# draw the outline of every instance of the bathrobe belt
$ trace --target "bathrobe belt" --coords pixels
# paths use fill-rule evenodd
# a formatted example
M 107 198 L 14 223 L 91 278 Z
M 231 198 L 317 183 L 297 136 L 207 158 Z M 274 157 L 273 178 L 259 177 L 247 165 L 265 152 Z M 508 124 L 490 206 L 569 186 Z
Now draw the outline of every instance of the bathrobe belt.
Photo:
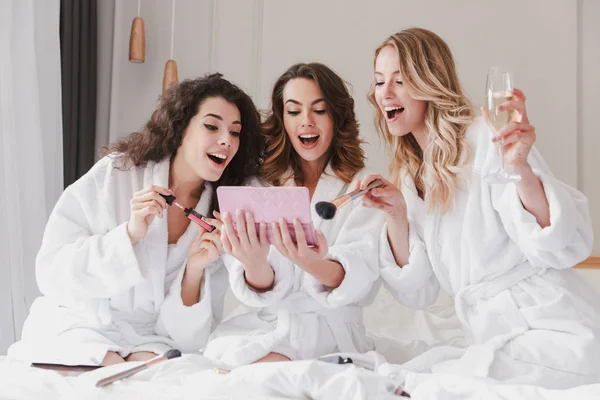
M 157 316 L 156 314 L 141 309 L 137 309 L 134 311 L 128 311 L 126 312 L 112 309 L 111 311 L 113 318 L 113 323 L 126 338 L 134 343 L 137 341 L 132 338 L 138 338 L 142 336 L 154 335 Z
M 457 374 L 465 374 L 482 377 L 488 376 L 490 368 L 495 358 L 495 353 L 511 340 L 521 335 L 529 329 L 528 324 L 510 297 L 506 297 L 502 299 L 501 312 L 501 317 L 507 321 L 509 329 L 489 338 L 483 342 L 470 346 L 461 358 L 458 365 L 454 366 Z M 455 297 L 455 306 L 457 317 L 464 326 L 470 326 L 471 322 L 467 312 L 479 302 L 494 298 L 505 290 L 534 275 L 543 273 L 544 269 L 532 267 L 530 263 L 527 261 L 516 266 L 504 274 L 497 277 L 492 280 L 468 286 L 458 291 Z
M 458 304 L 469 307 L 482 300 L 492 298 L 501 292 L 530 277 L 544 271 L 543 269 L 532 267 L 528 260 L 517 265 L 501 275 L 490 280 L 467 286 L 461 289 L 456 293 L 455 302 L 458 308 Z
M 362 307 L 356 306 L 344 306 L 333 308 L 327 308 L 313 298 L 302 292 L 297 292 L 292 294 L 277 304 L 267 307 L 261 310 L 260 314 L 265 316 L 270 315 L 277 316 L 276 336 L 282 338 L 289 335 L 291 327 L 291 315 L 313 313 L 324 318 L 330 329 L 338 346 L 339 351 L 346 352 L 359 352 L 357 350 L 346 323 L 362 323 L 363 319 L 363 311 Z

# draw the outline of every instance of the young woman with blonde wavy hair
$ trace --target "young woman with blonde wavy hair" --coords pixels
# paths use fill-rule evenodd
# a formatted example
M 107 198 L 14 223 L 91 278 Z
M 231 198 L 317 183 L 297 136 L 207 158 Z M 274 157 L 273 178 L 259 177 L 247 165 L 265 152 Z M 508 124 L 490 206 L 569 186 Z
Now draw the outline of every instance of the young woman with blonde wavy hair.
M 317 247 L 308 247 L 298 223 L 293 228 L 299 240 L 295 245 L 285 222 L 272 225 L 276 246 L 271 247 L 256 233 L 251 215 L 223 216 L 224 248 L 228 253 L 223 259 L 230 273 L 230 281 L 234 294 L 245 304 L 260 309 L 236 317 L 217 328 L 204 354 L 234 366 L 260 361 L 293 360 L 313 358 L 335 352 L 364 352 L 372 349 L 373 343 L 366 337 L 362 317 L 362 306 L 371 301 L 378 276 L 376 244 L 384 219 L 376 211 L 361 206 L 360 201 L 354 201 L 339 209 L 332 220 L 323 220 L 315 213 L 315 204 L 320 201 L 330 201 L 348 191 L 351 181 L 366 178 L 363 153 L 354 110 L 354 102 L 341 78 L 327 66 L 317 63 L 292 65 L 276 82 L 272 94 L 272 107 L 263 125 L 267 148 L 265 160 L 262 166 L 262 177 L 274 186 L 305 186 L 310 193 L 312 218 L 317 230 Z M 248 221 L 247 232 L 234 232 L 230 222 L 234 217 L 240 227 Z
M 368 96 L 375 109 L 376 126 L 392 153 L 391 180 L 365 197 L 365 205 L 382 210 L 387 222 L 380 238 L 380 265 L 383 281 L 399 301 L 416 308 L 424 308 L 436 300 L 440 287 L 454 298 L 456 313 L 472 346 L 467 347 L 460 358 L 446 346 L 434 348 L 401 367 L 407 371 L 436 359 L 436 370 L 469 375 L 486 376 L 513 383 L 529 383 L 558 388 L 600 381 L 599 295 L 578 278 L 571 267 L 588 257 L 592 247 L 592 230 L 587 201 L 581 193 L 556 179 L 534 146 L 536 129 L 529 123 L 523 91 L 512 89 L 512 99 L 499 106 L 514 112 L 512 121 L 497 133 L 495 139 L 483 118 L 474 118 L 470 103 L 460 87 L 452 55 L 446 43 L 434 33 L 424 29 L 413 28 L 398 32 L 387 39 L 375 51 L 374 84 Z M 499 166 L 500 160 L 495 145 L 499 137 L 504 141 L 504 168 L 523 177 L 518 183 L 493 184 L 482 178 Z M 371 176 L 361 182 L 363 187 L 379 176 Z

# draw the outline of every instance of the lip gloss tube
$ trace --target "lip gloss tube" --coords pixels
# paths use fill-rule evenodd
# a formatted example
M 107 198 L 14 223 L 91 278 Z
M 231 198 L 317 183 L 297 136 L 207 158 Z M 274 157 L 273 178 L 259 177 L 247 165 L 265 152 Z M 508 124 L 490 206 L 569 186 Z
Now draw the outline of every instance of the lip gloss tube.
M 198 213 L 194 210 L 190 208 L 186 208 L 185 207 L 184 212 L 188 218 L 196 223 L 203 228 L 209 232 L 211 232 L 216 228 L 204 221 L 205 217 Z
M 186 217 L 200 226 L 208 232 L 213 232 L 216 228 L 215 226 L 211 225 L 204 220 L 207 218 L 200 214 L 191 208 L 185 208 L 176 201 L 176 197 L 172 195 L 167 196 L 160 194 L 166 201 L 168 205 L 174 205 L 179 208 L 185 213 Z

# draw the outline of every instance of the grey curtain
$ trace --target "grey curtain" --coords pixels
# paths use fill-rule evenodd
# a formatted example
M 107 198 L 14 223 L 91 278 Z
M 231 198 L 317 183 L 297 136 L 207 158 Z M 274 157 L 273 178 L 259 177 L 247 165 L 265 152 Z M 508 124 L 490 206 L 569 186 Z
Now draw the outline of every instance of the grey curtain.
M 62 98 L 64 187 L 66 187 L 85 174 L 94 163 L 95 149 L 97 74 L 97 7 L 96 0 L 61 0 L 60 7 L 60 36 L 61 58 Z

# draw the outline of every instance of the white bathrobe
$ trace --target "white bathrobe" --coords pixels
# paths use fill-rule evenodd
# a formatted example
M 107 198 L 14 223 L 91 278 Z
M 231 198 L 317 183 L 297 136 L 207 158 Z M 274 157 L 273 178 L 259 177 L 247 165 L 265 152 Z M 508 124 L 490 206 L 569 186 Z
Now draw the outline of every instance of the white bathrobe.
M 240 301 L 256 310 L 231 318 L 216 328 L 204 354 L 209 357 L 216 358 L 233 367 L 251 363 L 271 352 L 277 352 L 293 360 L 312 358 L 337 351 L 350 352 L 364 352 L 372 349 L 373 343 L 366 335 L 362 319 L 362 307 L 371 302 L 378 287 L 377 248 L 378 234 L 383 225 L 383 216 L 374 210 L 363 207 L 359 198 L 340 209 L 332 220 L 324 220 L 316 214 L 315 204 L 320 201 L 330 201 L 348 191 L 350 187 L 336 177 L 329 166 L 320 179 L 311 201 L 312 220 L 316 228 L 321 230 L 327 239 L 329 250 L 326 258 L 340 262 L 345 271 L 344 279 L 338 288 L 330 289 L 279 253 L 274 246 L 270 247 L 268 260 L 274 271 L 275 279 L 273 288 L 266 292 L 257 292 L 247 285 L 242 264 L 230 255 L 224 255 L 223 260 L 229 272 L 229 280 L 233 292 Z M 367 175 L 363 171 L 355 179 L 362 179 Z M 287 185 L 295 185 L 292 178 Z
M 381 273 L 384 283 L 399 301 L 415 308 L 423 308 L 435 301 L 439 287 L 453 296 L 457 315 L 469 339 L 474 344 L 464 354 L 442 347 L 427 352 L 404 366 L 408 370 L 429 371 L 434 364 L 433 370 L 492 377 L 507 382 L 539 384 L 548 387 L 567 387 L 579 384 L 600 381 L 600 296 L 579 278 L 571 267 L 588 257 L 592 250 L 593 236 L 587 200 L 581 193 L 556 179 L 535 148 L 530 152 L 529 161 L 536 175 L 541 179 L 550 207 L 551 226 L 541 229 L 534 216 L 524 209 L 514 184 L 490 184 L 481 177 L 499 167 L 500 158 L 490 138 L 490 129 L 479 119 L 468 129 L 467 138 L 473 152 L 470 167 L 463 175 L 469 182 L 456 196 L 455 206 L 443 216 L 439 213 L 427 214 L 424 202 L 417 196 L 413 180 L 406 178 L 402 188 L 409 210 L 410 252 L 409 264 L 400 269 L 394 261 L 384 229 L 380 237 Z M 456 358 L 456 354 L 463 354 L 460 360 L 441 362 L 446 359 Z
M 134 352 L 145 351 L 160 353 L 173 347 L 185 349 L 203 347 L 213 326 L 213 318 L 220 320 L 222 313 L 223 297 L 227 288 L 227 275 L 220 259 L 208 268 L 202 286 L 202 301 L 192 307 L 184 307 L 180 294 L 164 301 L 169 286 L 179 294 L 182 275 L 188 248 L 198 233 L 197 225 L 192 222 L 176 244 L 168 245 L 167 216 L 154 219 L 145 237 L 133 247 L 125 228 L 130 216 L 130 200 L 135 192 L 152 185 L 168 186 L 170 159 L 124 170 L 115 169 L 111 157 L 105 157 L 94 165 L 88 173 L 66 189 L 58 201 L 49 219 L 36 263 L 36 274 L 39 288 L 43 296 L 35 300 L 23 328 L 22 339 L 9 349 L 9 356 L 32 361 L 71 364 L 99 364 L 108 351 L 115 351 L 124 357 Z M 207 214 L 212 190 L 207 184 L 196 209 L 200 214 Z M 192 339 L 182 327 L 181 320 L 196 325 L 196 334 Z

